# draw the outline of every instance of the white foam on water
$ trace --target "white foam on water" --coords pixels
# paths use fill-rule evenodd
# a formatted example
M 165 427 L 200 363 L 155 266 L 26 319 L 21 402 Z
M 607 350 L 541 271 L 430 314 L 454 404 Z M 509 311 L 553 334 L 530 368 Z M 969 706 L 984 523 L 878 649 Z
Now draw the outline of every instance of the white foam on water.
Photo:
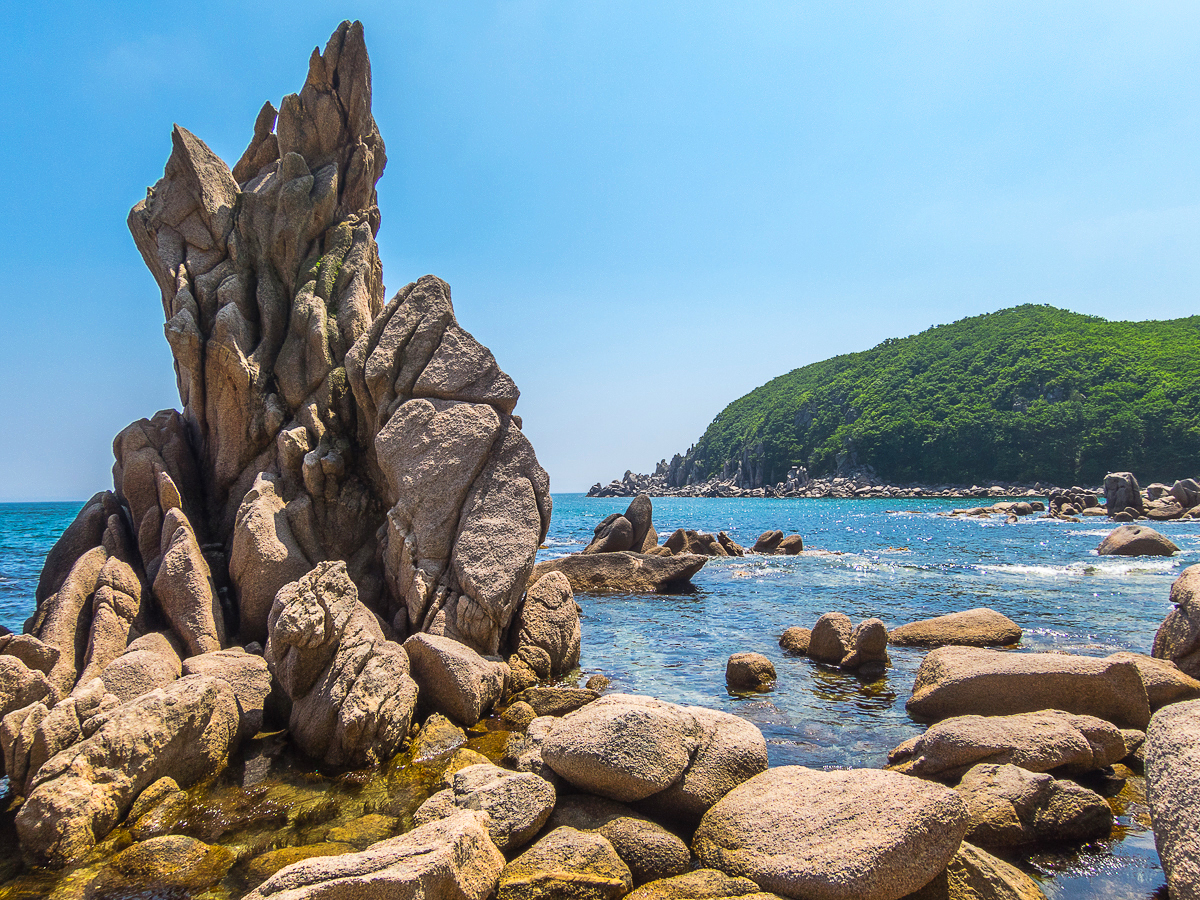
M 1174 559 L 1131 558 L 1119 560 L 1108 559 L 1094 562 L 1074 562 L 1062 565 L 1012 564 L 979 564 L 973 567 L 982 572 L 1000 575 L 1048 577 L 1122 577 L 1130 575 L 1158 575 L 1171 573 L 1180 566 Z

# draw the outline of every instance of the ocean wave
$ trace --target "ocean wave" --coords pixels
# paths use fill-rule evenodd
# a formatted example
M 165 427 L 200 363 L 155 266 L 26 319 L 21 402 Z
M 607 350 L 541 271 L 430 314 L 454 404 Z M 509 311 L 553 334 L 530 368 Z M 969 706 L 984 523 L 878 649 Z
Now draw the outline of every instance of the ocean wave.
M 1161 575 L 1170 573 L 1179 567 L 1179 562 L 1169 559 L 1158 559 L 1132 558 L 1128 559 L 1087 562 L 1074 562 L 1066 564 L 977 564 L 972 568 L 990 574 L 1047 577 L 1120 577 L 1139 574 Z

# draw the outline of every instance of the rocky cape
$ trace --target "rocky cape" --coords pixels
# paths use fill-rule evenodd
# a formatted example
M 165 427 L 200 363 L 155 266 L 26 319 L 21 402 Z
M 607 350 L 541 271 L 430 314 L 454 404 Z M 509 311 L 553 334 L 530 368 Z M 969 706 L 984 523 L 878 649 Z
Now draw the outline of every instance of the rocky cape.
M 261 110 L 247 150 L 231 169 L 191 132 L 176 125 L 164 176 L 128 214 L 133 238 L 159 286 L 182 406 L 130 424 L 114 441 L 113 489 L 93 496 L 49 553 L 36 592 L 36 609 L 20 635 L 0 634 L 0 711 L 5 773 L 24 800 L 15 820 L 20 842 L 30 857 L 58 866 L 76 861 L 112 829 L 150 784 L 168 776 L 184 787 L 221 769 L 239 744 L 273 719 L 305 753 L 332 766 L 361 765 L 389 759 L 407 739 L 418 705 L 459 710 L 470 725 L 499 698 L 508 680 L 506 657 L 523 652 L 543 678 L 570 669 L 578 657 L 578 611 L 564 582 L 525 598 L 536 552 L 551 520 L 549 481 L 513 412 L 520 392 L 489 351 L 456 322 L 448 285 L 431 275 L 410 283 L 386 303 L 375 236 L 381 220 L 374 190 L 387 158 L 371 109 L 370 66 L 360 24 L 346 22 L 311 59 L 303 90 Z

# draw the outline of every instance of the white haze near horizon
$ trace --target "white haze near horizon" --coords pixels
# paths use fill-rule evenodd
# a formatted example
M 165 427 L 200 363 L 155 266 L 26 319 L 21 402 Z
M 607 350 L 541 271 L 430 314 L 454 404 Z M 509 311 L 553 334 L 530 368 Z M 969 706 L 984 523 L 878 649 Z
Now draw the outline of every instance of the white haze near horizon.
M 1195 313 L 1200 276 L 1200 95 L 1200 6 L 1180 3 L 980 3 L 450 2 L 429 2 L 267 3 L 177 7 L 149 2 L 26 4 L 7 9 L 2 41 L 9 76 L 0 100 L 0 164 L 8 175 L 0 200 L 5 265 L 0 268 L 0 408 L 5 436 L 0 454 L 0 500 L 82 499 L 110 485 L 111 438 L 130 421 L 178 404 L 157 289 L 124 226 L 127 211 L 161 175 L 177 120 L 231 163 L 242 153 L 261 103 L 300 89 L 313 45 L 322 46 L 341 18 L 362 18 L 373 63 L 375 112 L 390 158 L 378 192 L 384 222 L 379 239 L 388 294 L 428 271 L 450 282 L 460 323 L 490 347 L 524 392 L 518 410 L 556 491 L 578 491 L 687 448 L 725 405 L 767 380 L 801 365 L 971 315 L 1034 301 L 1115 319 L 1173 318 Z

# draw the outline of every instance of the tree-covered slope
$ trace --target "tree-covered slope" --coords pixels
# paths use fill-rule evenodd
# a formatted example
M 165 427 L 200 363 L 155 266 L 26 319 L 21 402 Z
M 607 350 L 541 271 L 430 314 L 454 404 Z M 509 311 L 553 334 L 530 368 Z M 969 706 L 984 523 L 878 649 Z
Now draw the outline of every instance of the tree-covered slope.
M 1048 481 L 1061 484 L 1099 482 L 1107 471 L 1131 470 L 1144 480 L 1200 475 L 1200 315 L 1171 321 L 1115 322 L 1043 306 L 1027 305 L 936 327 L 911 337 L 887 340 L 871 350 L 836 357 L 783 374 L 729 405 L 715 419 L 686 459 L 686 468 L 702 479 L 719 473 L 746 451 L 762 463 L 762 484 L 778 483 L 793 465 L 804 465 L 813 477 L 853 464 L 873 466 L 880 476 L 892 482 Z

